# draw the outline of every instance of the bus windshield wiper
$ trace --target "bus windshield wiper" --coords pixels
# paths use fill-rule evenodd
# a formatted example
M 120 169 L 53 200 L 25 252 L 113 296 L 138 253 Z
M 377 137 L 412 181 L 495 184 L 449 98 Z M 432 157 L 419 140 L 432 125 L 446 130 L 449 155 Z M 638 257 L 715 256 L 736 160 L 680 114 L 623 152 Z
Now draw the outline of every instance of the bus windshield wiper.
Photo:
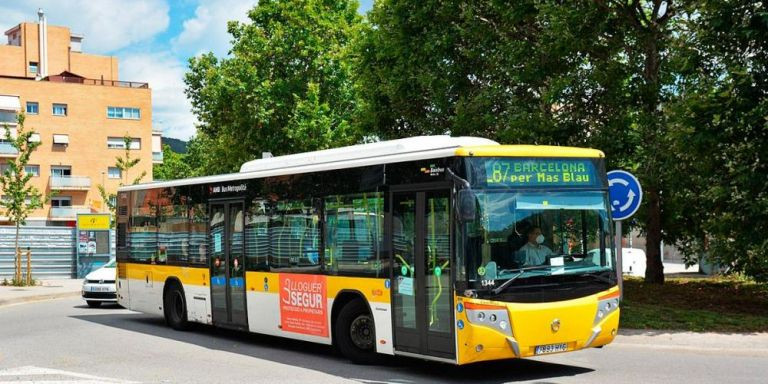
M 578 275 L 581 277 L 586 277 L 588 276 L 594 278 L 594 279 L 604 283 L 611 284 L 615 283 L 615 279 L 610 278 L 613 276 L 610 271 L 600 271 L 598 272 L 588 272 Z M 608 273 L 608 277 L 604 276 L 607 272 Z
M 510 278 L 498 287 L 492 290 L 493 295 L 497 295 L 500 293 L 510 285 L 516 279 L 528 271 L 545 269 L 549 269 L 553 267 L 552 265 L 541 265 L 537 266 L 526 267 L 515 269 L 518 273 Z

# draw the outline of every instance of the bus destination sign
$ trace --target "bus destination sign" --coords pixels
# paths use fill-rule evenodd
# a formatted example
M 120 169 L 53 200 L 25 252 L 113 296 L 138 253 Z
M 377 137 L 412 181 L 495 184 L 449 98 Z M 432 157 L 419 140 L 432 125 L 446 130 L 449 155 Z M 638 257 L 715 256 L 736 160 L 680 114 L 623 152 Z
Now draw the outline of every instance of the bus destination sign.
M 591 187 L 600 186 L 595 165 L 590 159 L 530 159 L 508 158 L 490 158 L 485 160 L 486 182 L 487 187 L 523 187 L 546 186 L 575 187 Z

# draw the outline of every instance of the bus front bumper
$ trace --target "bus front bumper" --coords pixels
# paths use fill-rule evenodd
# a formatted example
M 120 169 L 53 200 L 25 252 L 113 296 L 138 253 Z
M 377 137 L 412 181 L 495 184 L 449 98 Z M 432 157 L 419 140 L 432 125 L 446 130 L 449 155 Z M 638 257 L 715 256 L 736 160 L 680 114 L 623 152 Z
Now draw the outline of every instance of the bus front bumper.
M 457 297 L 456 320 L 458 364 L 464 364 L 482 361 L 530 357 L 577 350 L 606 345 L 614 339 L 618 330 L 620 313 L 618 289 L 609 292 L 577 299 L 559 302 L 541 303 L 508 303 Z

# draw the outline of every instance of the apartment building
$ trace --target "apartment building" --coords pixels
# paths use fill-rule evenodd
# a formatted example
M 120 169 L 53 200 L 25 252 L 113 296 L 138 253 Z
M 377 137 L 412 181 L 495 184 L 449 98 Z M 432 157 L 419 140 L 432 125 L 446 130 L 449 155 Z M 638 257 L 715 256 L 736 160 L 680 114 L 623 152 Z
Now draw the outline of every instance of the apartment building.
M 41 9 L 38 13 L 38 22 L 23 22 L 5 32 L 8 44 L 0 46 L 0 127 L 7 124 L 13 136 L 17 129 L 16 118 L 19 113 L 26 114 L 25 129 L 37 132 L 30 139 L 42 143 L 31 157 L 25 172 L 32 174 L 32 184 L 45 193 L 54 192 L 50 202 L 30 215 L 27 225 L 73 226 L 78 213 L 107 212 L 107 207 L 98 190 L 98 185 L 104 185 L 108 192 L 114 193 L 121 182 L 129 183 L 143 172 L 147 172 L 142 182 L 152 181 L 152 162 L 162 162 L 161 134 L 152 130 L 151 91 L 147 83 L 119 80 L 118 75 L 118 59 L 114 57 L 86 54 L 81 49 L 84 36 L 73 33 L 66 27 L 48 25 Z M 116 158 L 125 155 L 125 136 L 132 138 L 129 147 L 131 157 L 142 160 L 125 175 L 115 166 Z M 7 160 L 18 156 L 17 151 L 5 140 L 3 131 L 0 135 L 0 170 L 6 167 Z M 6 217 L 0 217 L 0 225 L 9 223 Z

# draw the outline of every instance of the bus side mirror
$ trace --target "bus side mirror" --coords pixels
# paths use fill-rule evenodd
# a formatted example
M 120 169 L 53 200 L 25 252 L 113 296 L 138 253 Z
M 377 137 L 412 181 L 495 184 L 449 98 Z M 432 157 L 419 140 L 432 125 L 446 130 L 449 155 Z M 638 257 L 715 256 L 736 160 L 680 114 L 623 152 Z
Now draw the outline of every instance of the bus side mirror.
M 460 220 L 464 222 L 474 220 L 476 216 L 476 197 L 472 192 L 468 191 L 462 191 L 459 195 L 459 210 Z

